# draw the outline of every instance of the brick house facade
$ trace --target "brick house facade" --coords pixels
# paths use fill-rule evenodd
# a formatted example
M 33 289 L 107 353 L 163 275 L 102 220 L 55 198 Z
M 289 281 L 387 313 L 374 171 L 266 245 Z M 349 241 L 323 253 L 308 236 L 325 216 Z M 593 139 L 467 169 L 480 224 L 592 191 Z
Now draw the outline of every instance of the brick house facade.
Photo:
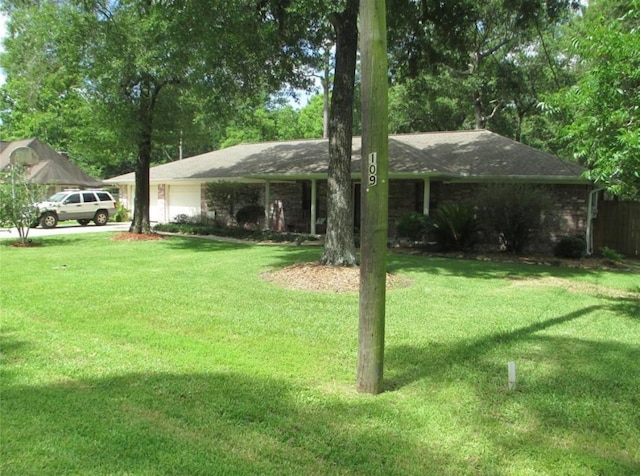
M 396 223 L 404 214 L 414 211 L 427 214 L 438 208 L 440 204 L 451 202 L 473 203 L 474 197 L 484 185 L 479 183 L 449 183 L 441 181 L 409 180 L 391 180 L 389 184 L 389 238 L 396 237 Z M 582 184 L 574 185 L 544 185 L 544 191 L 552 197 L 559 220 L 554 236 L 585 235 L 587 226 L 588 198 L 591 186 Z M 287 232 L 311 233 L 310 213 L 311 187 L 310 181 L 299 180 L 294 182 L 284 183 L 271 183 L 269 196 L 272 206 L 274 202 L 281 202 Z M 327 181 L 318 181 L 316 204 L 317 215 L 315 232 L 323 234 L 323 226 L 327 211 Z M 359 203 L 360 183 L 355 181 L 352 185 L 354 200 L 354 228 L 359 228 Z M 202 201 L 203 219 L 212 209 L 206 201 L 206 184 L 202 184 Z M 223 211 L 217 210 L 215 215 L 223 221 L 228 223 L 234 220 Z M 264 203 L 265 197 L 264 185 L 254 183 L 260 198 L 260 203 Z M 428 188 L 428 203 L 425 207 L 425 187 Z M 239 207 L 247 205 L 240 203 Z
M 561 220 L 554 236 L 589 234 L 592 218 L 592 182 L 583 178 L 584 168 L 488 131 L 459 131 L 389 136 L 389 236 L 395 237 L 395 223 L 405 212 L 416 211 L 428 214 L 446 202 L 471 202 L 480 187 L 492 183 L 528 183 L 544 187 L 554 198 Z M 307 140 L 250 144 L 243 144 L 154 167 L 150 171 L 151 188 L 150 197 L 151 221 L 163 222 L 172 221 L 178 214 L 233 222 L 224 208 L 207 203 L 206 187 L 215 182 L 237 182 L 256 187 L 259 204 L 264 206 L 266 227 L 304 233 L 323 233 L 327 215 L 328 139 Z M 359 227 L 360 161 L 360 138 L 354 137 L 353 143 L 352 170 L 354 206 L 354 227 Z M 122 197 L 133 198 L 134 177 L 132 173 L 106 180 L 120 187 Z M 131 207 L 133 199 L 126 205 Z

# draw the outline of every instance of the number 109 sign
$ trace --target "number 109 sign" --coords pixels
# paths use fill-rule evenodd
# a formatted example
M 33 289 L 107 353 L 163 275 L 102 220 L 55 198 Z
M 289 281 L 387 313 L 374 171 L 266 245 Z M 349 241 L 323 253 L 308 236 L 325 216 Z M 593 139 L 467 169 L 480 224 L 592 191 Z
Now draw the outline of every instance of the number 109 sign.
M 374 152 L 369 154 L 368 163 L 368 186 L 372 187 L 377 184 L 377 154 L 378 153 Z

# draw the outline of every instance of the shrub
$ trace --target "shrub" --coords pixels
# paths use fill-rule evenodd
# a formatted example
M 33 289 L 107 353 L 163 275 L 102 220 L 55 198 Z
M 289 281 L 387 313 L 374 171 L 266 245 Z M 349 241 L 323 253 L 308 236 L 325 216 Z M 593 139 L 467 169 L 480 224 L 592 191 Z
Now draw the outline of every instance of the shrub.
M 586 244 L 584 238 L 577 236 L 571 236 L 567 237 L 564 237 L 558 242 L 554 248 L 554 256 L 560 258 L 575 259 L 579 259 L 585 254 Z
M 248 225 L 258 225 L 260 221 L 264 218 L 265 211 L 263 206 L 257 205 L 249 205 L 242 208 L 237 212 L 236 216 L 236 220 L 237 224 L 241 226 Z
M 605 246 L 600 249 L 600 251 L 603 257 L 608 260 L 612 262 L 618 262 L 622 261 L 623 257 L 624 256 L 615 250 Z
M 318 241 L 317 237 L 313 235 L 298 234 L 290 233 L 282 233 L 265 230 L 252 230 L 236 227 L 231 227 L 215 225 L 208 225 L 193 223 L 186 223 L 180 224 L 174 222 L 170 223 L 156 224 L 153 229 L 158 232 L 180 233 L 192 235 L 211 235 L 257 241 L 293 242 L 300 243 L 304 241 Z
M 406 238 L 416 242 L 423 240 L 427 231 L 428 217 L 418 212 L 410 212 L 401 216 L 396 223 L 397 236 L 401 238 Z
M 260 197 L 260 192 L 258 187 L 254 184 L 249 184 L 221 181 L 223 182 L 208 183 L 206 187 L 205 194 L 207 204 L 210 210 L 215 210 L 217 214 L 226 219 L 232 220 L 236 215 L 236 211 L 243 206 L 254 205 L 258 204 Z
M 519 184 L 501 184 L 490 186 L 479 192 L 476 198 L 480 205 L 479 212 L 479 220 L 486 229 L 497 234 L 505 248 L 507 252 L 520 253 L 535 240 L 541 238 L 556 224 L 556 216 L 554 212 L 554 202 L 544 190 L 534 186 Z
M 173 217 L 172 223 L 179 224 L 200 224 L 202 220 L 201 217 L 197 216 L 192 216 L 185 214 L 179 214 Z
M 116 222 L 124 222 L 129 221 L 130 213 L 130 211 L 121 203 L 117 203 L 116 212 L 113 216 L 113 220 Z
M 27 181 L 25 177 L 25 169 L 20 166 L 12 165 L 0 172 L 0 226 L 16 227 L 21 243 L 26 244 L 28 239 L 30 228 L 37 223 L 39 215 L 39 211 L 35 204 L 41 196 L 43 196 L 44 188 L 36 185 Z
M 430 217 L 431 228 L 437 242 L 446 250 L 463 251 L 472 248 L 477 240 L 478 230 L 478 226 L 475 214 L 475 209 L 469 205 L 461 203 L 446 203 L 437 208 Z

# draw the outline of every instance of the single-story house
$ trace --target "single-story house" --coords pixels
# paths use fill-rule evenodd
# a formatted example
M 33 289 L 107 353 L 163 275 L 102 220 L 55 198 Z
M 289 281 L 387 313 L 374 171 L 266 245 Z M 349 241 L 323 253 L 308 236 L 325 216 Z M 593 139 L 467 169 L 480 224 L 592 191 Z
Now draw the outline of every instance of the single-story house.
M 565 162 L 557 157 L 485 130 L 420 133 L 389 135 L 389 232 L 394 235 L 396 220 L 406 212 L 417 211 L 427 214 L 441 203 L 469 198 L 481 184 L 510 182 L 544 184 L 552 191 L 564 222 L 559 234 L 586 234 L 591 218 L 592 183 L 583 177 L 584 169 L 577 164 Z M 160 223 L 172 221 L 179 214 L 206 218 L 223 213 L 206 202 L 206 185 L 218 181 L 252 183 L 260 188 L 260 199 L 268 213 L 278 211 L 280 224 L 283 218 L 286 229 L 300 232 L 317 233 L 326 216 L 326 207 L 328 164 L 328 139 L 315 139 L 277 142 L 242 144 L 154 167 L 150 171 L 150 220 Z M 135 177 L 131 172 L 105 181 L 120 188 L 120 200 L 131 209 L 133 204 Z M 359 197 L 360 183 L 361 137 L 353 137 L 352 176 L 354 197 Z M 354 224 L 359 223 L 359 200 L 354 200 Z M 272 215 L 271 226 L 275 226 Z
M 4 170 L 11 164 L 13 155 L 13 160 L 18 160 L 26 169 L 26 180 L 40 185 L 46 185 L 48 195 L 67 188 L 97 188 L 105 186 L 103 182 L 87 174 L 80 168 L 71 162 L 66 154 L 55 151 L 48 145 L 35 138 L 30 138 L 24 140 L 9 142 L 0 142 L 0 170 Z M 16 149 L 24 153 L 15 154 Z M 31 151 L 25 155 L 24 151 Z

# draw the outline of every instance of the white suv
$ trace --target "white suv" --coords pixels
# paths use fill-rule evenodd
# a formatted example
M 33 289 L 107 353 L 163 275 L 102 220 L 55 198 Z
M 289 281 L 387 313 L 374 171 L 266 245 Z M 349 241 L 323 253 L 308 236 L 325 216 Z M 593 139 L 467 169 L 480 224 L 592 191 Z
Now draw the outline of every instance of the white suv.
M 76 220 L 80 224 L 84 226 L 92 221 L 99 226 L 104 225 L 108 222 L 109 216 L 116 213 L 116 202 L 113 197 L 109 192 L 102 190 L 68 190 L 56 193 L 45 201 L 36 204 L 40 213 L 38 222 L 44 228 L 54 228 L 59 221 Z

